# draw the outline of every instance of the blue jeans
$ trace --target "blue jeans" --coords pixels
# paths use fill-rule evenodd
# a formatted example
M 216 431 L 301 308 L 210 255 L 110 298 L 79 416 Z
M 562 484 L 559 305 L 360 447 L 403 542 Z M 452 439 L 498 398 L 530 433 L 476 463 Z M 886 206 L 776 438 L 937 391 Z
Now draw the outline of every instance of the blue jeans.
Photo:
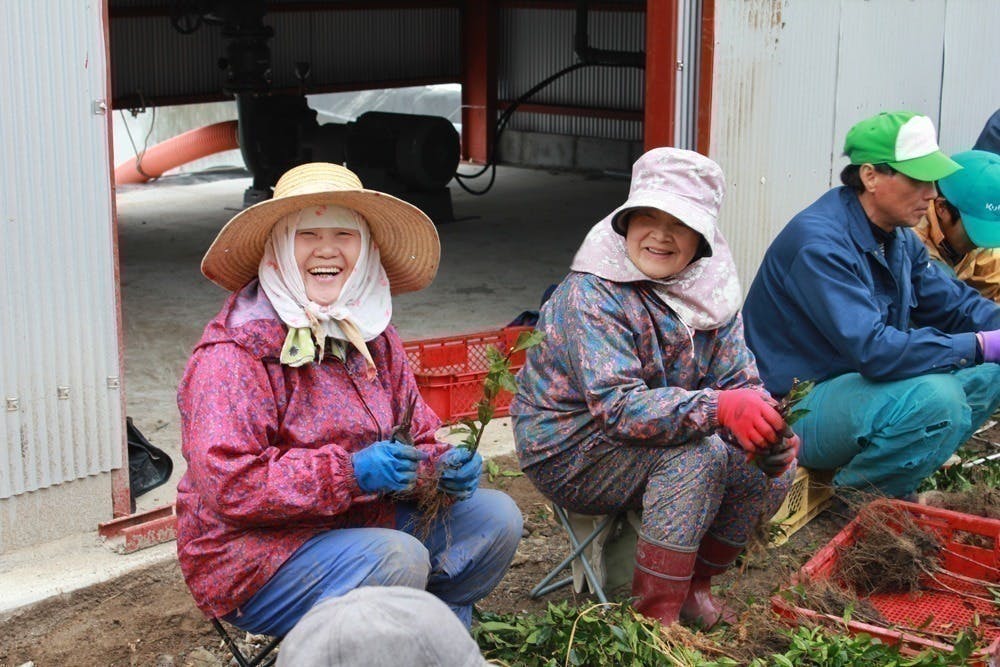
M 396 518 L 396 528 L 355 528 L 331 530 L 317 535 L 300 547 L 247 603 L 222 618 L 249 633 L 284 636 L 310 608 L 325 598 L 339 596 L 361 586 L 405 586 L 428 590 L 445 602 L 468 627 L 473 603 L 486 596 L 503 577 L 520 541 L 523 517 L 516 505 L 507 495 L 495 490 L 479 489 L 469 499 L 454 503 L 431 528 L 430 535 L 422 542 L 412 535 L 415 507 L 400 503 Z
M 811 411 L 794 425 L 802 441 L 798 462 L 803 466 L 819 469 L 839 469 L 834 478 L 835 486 L 877 491 L 892 497 L 902 497 L 914 492 L 922 480 L 935 472 L 993 413 L 1000 403 L 1000 365 L 989 363 L 950 373 L 928 374 L 904 380 L 884 382 L 872 382 L 853 372 L 819 383 L 799 406 Z

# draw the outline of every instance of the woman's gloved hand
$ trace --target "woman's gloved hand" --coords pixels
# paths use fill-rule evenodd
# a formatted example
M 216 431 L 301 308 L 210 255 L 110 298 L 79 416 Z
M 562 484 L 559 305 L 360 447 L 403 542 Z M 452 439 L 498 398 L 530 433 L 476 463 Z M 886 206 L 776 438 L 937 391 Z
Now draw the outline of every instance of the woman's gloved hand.
M 722 390 L 718 392 L 717 418 L 720 425 L 729 429 L 744 450 L 750 453 L 755 453 L 779 441 L 779 435 L 785 428 L 784 421 L 773 405 L 758 391 L 747 388 L 729 390 Z
M 455 447 L 444 453 L 437 462 L 440 473 L 438 488 L 460 500 L 470 498 L 478 487 L 483 461 L 480 455 L 462 447 Z
M 993 330 L 991 331 L 984 331 L 976 333 L 980 348 L 984 362 L 1000 363 L 1000 330 Z
M 782 434 L 782 439 L 757 456 L 755 461 L 757 466 L 769 477 L 778 477 L 788 470 L 796 458 L 800 444 L 800 439 L 787 425 Z
M 366 493 L 383 493 L 411 489 L 416 483 L 419 462 L 427 458 L 427 454 L 412 446 L 397 442 L 379 441 L 368 446 L 352 455 L 352 462 L 359 487 Z

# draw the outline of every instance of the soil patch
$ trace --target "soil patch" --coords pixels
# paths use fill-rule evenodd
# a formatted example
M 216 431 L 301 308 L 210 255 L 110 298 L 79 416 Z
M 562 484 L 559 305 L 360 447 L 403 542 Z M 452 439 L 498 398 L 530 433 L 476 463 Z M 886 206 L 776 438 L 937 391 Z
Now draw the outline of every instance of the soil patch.
M 107 583 L 37 604 L 0 623 L 0 665 L 15 667 L 32 660 L 35 667 L 62 667 L 66 665 L 151 666 L 157 667 L 227 665 L 229 659 L 209 622 L 194 605 L 175 561 L 143 569 Z M 576 595 L 570 585 L 537 600 L 530 600 L 529 591 L 568 553 L 568 542 L 544 499 L 524 476 L 511 476 L 518 468 L 513 456 L 492 458 L 496 466 L 492 481 L 484 476 L 483 486 L 502 489 L 514 499 L 524 515 L 525 532 L 514 561 L 504 580 L 478 607 L 499 614 L 543 611 L 549 602 L 569 599 L 581 604 L 595 599 L 589 594 Z M 725 596 L 741 612 L 750 602 L 764 600 L 845 523 L 845 518 L 826 512 L 797 533 L 781 548 L 751 550 L 740 567 L 719 579 Z M 608 592 L 611 597 L 627 598 L 628 589 Z

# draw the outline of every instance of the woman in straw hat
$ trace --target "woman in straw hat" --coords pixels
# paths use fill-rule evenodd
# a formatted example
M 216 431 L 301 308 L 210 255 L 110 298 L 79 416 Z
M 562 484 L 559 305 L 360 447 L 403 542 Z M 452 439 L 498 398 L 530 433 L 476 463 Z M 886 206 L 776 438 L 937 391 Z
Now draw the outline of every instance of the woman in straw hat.
M 692 151 L 660 147 L 645 154 L 634 165 L 628 200 L 590 230 L 572 264 L 572 271 L 542 308 L 538 329 L 545 332 L 545 342 L 529 351 L 512 407 L 517 451 L 523 471 L 542 492 L 560 506 L 582 514 L 613 514 L 628 510 L 643 511 L 632 588 L 637 610 L 668 624 L 681 619 L 706 627 L 733 616 L 710 596 L 710 581 L 733 564 L 760 518 L 774 513 L 791 485 L 798 440 L 787 427 L 760 381 L 752 354 L 747 349 L 738 312 L 741 292 L 730 250 L 715 224 L 725 185 L 719 165 Z
M 435 226 L 419 209 L 389 195 L 364 189 L 354 173 L 336 164 L 314 163 L 292 168 L 277 183 L 273 198 L 238 213 L 220 232 L 201 263 L 204 275 L 233 294 L 204 332 L 189 361 L 178 392 L 184 454 L 189 466 L 178 487 L 178 556 L 187 583 L 200 609 L 250 632 L 282 636 L 317 602 L 363 586 L 409 586 L 434 592 L 468 627 L 473 603 L 488 594 L 505 572 L 521 535 L 521 513 L 506 494 L 477 488 L 482 458 L 434 439 L 440 421 L 421 399 L 400 339 L 391 324 L 391 294 L 419 290 L 429 284 L 437 271 L 440 249 Z M 419 539 L 413 535 L 417 509 L 396 495 L 437 476 L 420 473 L 440 470 L 439 490 L 458 500 Z M 393 428 L 409 421 L 409 439 Z

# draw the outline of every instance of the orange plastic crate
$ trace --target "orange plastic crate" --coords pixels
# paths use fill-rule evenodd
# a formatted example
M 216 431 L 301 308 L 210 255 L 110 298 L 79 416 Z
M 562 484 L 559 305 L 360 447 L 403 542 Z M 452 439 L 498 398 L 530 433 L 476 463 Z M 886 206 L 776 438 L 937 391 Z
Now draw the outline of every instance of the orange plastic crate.
M 475 404 L 482 398 L 482 384 L 488 369 L 487 347 L 494 347 L 505 353 L 513 346 L 521 332 L 531 331 L 533 327 L 517 326 L 497 330 L 457 336 L 418 340 L 404 343 L 410 365 L 423 398 L 444 423 L 452 423 L 467 417 L 476 418 Z M 506 416 L 513 395 L 502 391 L 497 398 L 494 416 Z M 521 351 L 511 357 L 511 369 L 515 372 L 525 364 L 525 352 Z
M 917 628 L 946 637 L 964 628 L 973 628 L 983 639 L 970 665 L 1000 665 L 1000 626 L 995 605 L 968 597 L 973 594 L 984 597 L 981 587 L 938 573 L 939 580 L 961 593 L 929 590 L 912 593 L 873 594 L 867 599 L 888 622 L 886 627 L 824 615 L 792 602 L 780 593 L 772 597 L 772 609 L 791 622 L 804 618 L 827 623 L 841 629 L 845 627 L 853 634 L 866 633 L 889 644 L 899 644 L 902 652 L 912 655 L 927 649 L 950 651 L 954 648 L 943 639 L 933 640 L 901 628 Z M 912 515 L 917 524 L 938 534 L 944 547 L 941 562 L 944 569 L 979 580 L 1000 584 L 1000 521 L 896 500 L 881 500 L 866 505 L 862 511 L 884 514 L 886 530 L 893 529 L 892 516 L 894 512 L 906 512 Z M 863 529 L 856 517 L 793 576 L 791 586 L 812 580 L 836 579 L 838 557 L 844 548 L 857 541 Z

